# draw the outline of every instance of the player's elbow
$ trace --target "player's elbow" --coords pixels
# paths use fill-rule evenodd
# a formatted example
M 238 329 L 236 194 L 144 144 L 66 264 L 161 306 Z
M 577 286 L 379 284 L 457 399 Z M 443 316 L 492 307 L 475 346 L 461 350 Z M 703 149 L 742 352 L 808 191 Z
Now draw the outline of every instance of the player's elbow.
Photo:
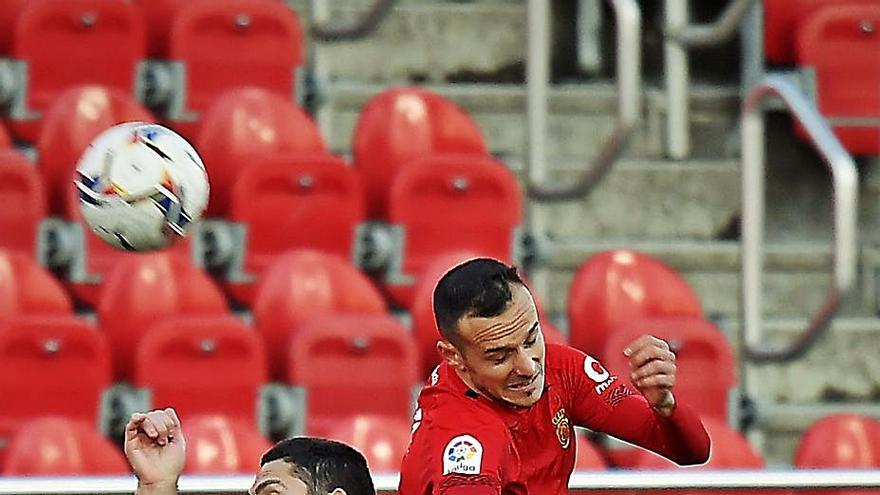
M 675 460 L 676 463 L 682 466 L 691 466 L 705 464 L 709 460 L 711 453 L 711 440 L 708 434 L 704 430 L 702 438 L 699 441 L 692 444 L 686 455 L 682 455 L 680 459 Z

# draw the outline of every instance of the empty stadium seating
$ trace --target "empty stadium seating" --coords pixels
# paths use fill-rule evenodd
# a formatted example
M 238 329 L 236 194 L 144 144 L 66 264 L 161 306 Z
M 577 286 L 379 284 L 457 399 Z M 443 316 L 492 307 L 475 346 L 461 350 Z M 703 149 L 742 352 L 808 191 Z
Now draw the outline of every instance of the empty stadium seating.
M 137 346 L 133 374 L 133 384 L 148 391 L 152 408 L 174 407 L 181 417 L 194 417 L 200 415 L 222 415 L 254 430 L 258 424 L 257 417 L 259 389 L 268 379 L 267 361 L 261 339 L 240 320 L 230 315 L 214 316 L 190 316 L 166 318 L 150 328 Z
M 0 321 L 20 315 L 70 315 L 73 309 L 70 299 L 62 287 L 52 276 L 36 263 L 33 258 L 24 254 L 0 250 Z
M 431 155 L 451 153 L 483 155 L 487 154 L 487 148 L 481 132 L 469 116 L 452 102 L 424 88 L 410 87 L 400 87 L 387 90 L 373 97 L 363 109 L 358 120 L 352 145 L 355 165 L 364 178 L 367 192 L 368 215 L 372 218 L 386 218 L 389 200 L 387 193 L 396 174 L 419 159 Z
M 639 318 L 616 326 L 607 338 L 603 363 L 608 369 L 623 379 L 629 381 L 630 372 L 629 358 L 622 354 L 626 346 L 643 334 L 649 334 L 667 341 L 676 356 L 676 378 L 675 395 L 700 413 L 701 417 L 710 416 L 725 422 L 728 417 L 728 395 L 736 382 L 736 372 L 733 351 L 724 334 L 710 322 L 694 317 Z
M 268 269 L 259 285 L 252 310 L 255 328 L 262 336 L 268 350 L 273 379 L 282 379 L 286 376 L 290 342 L 291 338 L 297 334 L 304 323 L 315 317 L 333 314 L 385 314 L 387 307 L 381 295 L 368 278 L 359 272 L 342 258 L 315 251 L 302 250 L 291 252 L 276 259 Z
M 9 443 L 0 468 L 0 474 L 10 476 L 121 475 L 129 474 L 129 467 L 121 451 L 106 438 L 99 434 L 91 424 L 62 417 L 49 416 L 31 419 L 19 428 Z
M 18 138 L 34 142 L 40 134 L 39 118 L 59 93 L 72 86 L 88 84 L 99 84 L 130 95 L 134 93 L 139 63 L 146 57 L 146 41 L 143 21 L 131 4 L 122 0 L 46 0 L 25 3 L 17 17 L 11 43 L 11 57 L 24 63 L 26 88 L 20 88 L 24 95 L 23 108 L 16 110 L 14 104 L 9 125 Z
M 357 415 L 349 421 L 339 424 L 328 433 L 328 438 L 347 443 L 355 448 L 363 454 L 372 473 L 391 473 L 399 471 L 402 458 L 409 444 L 411 432 L 410 422 L 394 417 L 367 415 Z
M 271 0 L 196 0 L 179 5 L 170 21 L 167 59 L 182 64 L 183 85 L 175 90 L 182 92 L 183 109 L 171 109 L 168 116 L 174 128 L 188 136 L 194 136 L 196 128 L 193 118 L 203 111 L 225 90 L 243 87 L 258 87 L 273 91 L 288 100 L 292 99 L 294 86 L 294 71 L 303 61 L 304 44 L 301 29 L 295 13 L 282 2 Z
M 314 318 L 303 324 L 289 348 L 290 369 L 287 378 L 288 383 L 301 387 L 305 393 L 305 429 L 308 434 L 324 435 L 360 414 L 385 415 L 407 423 L 411 417 L 413 390 L 418 381 L 416 348 L 409 334 L 394 318 L 384 315 L 352 314 Z
M 448 251 L 459 250 L 471 250 L 510 263 L 512 259 L 522 215 L 522 199 L 516 176 L 501 163 L 488 156 L 446 154 L 422 158 L 396 173 L 390 190 L 388 220 L 398 233 L 396 259 L 391 264 L 393 268 L 385 275 L 384 286 L 395 303 L 408 307 L 412 300 L 415 281 L 432 257 Z
M 68 203 L 69 191 L 75 190 L 72 183 L 74 170 L 81 155 L 92 140 L 103 131 L 115 124 L 130 121 L 154 121 L 152 115 L 140 105 L 128 94 L 118 89 L 98 86 L 82 86 L 68 89 L 58 95 L 52 102 L 43 120 L 43 128 L 37 141 L 38 159 L 38 167 L 50 202 L 49 207 L 51 212 L 57 214 L 66 214 L 69 207 Z
M 104 336 L 80 319 L 70 316 L 30 316 L 0 321 L 0 435 L 6 435 L 28 420 L 42 415 L 60 415 L 72 420 L 82 422 L 93 428 L 97 427 L 102 393 L 111 383 L 110 354 Z
M 356 238 L 356 229 L 365 219 L 361 185 L 357 174 L 339 158 L 326 153 L 288 153 L 255 158 L 248 168 L 242 171 L 233 187 L 228 219 L 246 227 L 244 235 L 243 267 L 245 272 L 258 278 L 277 256 L 291 249 L 314 249 L 351 260 Z M 253 304 L 257 283 L 235 283 L 227 281 L 226 286 L 235 299 L 246 305 Z
M 208 276 L 191 265 L 187 259 L 172 254 L 159 252 L 120 257 L 115 268 L 109 274 L 97 308 L 97 315 L 101 330 L 107 337 L 112 349 L 115 378 L 130 379 L 136 350 L 143 337 L 151 327 L 168 317 L 177 316 L 222 315 L 229 311 L 222 293 Z
M 596 254 L 584 262 L 578 269 L 570 286 L 567 304 L 569 323 L 569 341 L 571 345 L 598 358 L 602 358 L 608 335 L 620 324 L 643 317 L 664 316 L 702 316 L 702 310 L 696 295 L 684 279 L 667 266 L 646 255 L 627 250 L 615 250 Z
M 46 198 L 36 168 L 24 155 L 12 150 L 0 150 L 0 204 L 6 205 L 0 212 L 0 249 L 20 251 L 32 257 L 36 256 L 37 251 L 38 231 L 40 223 L 46 215 Z
M 233 473 L 250 474 L 258 471 L 261 455 L 271 447 L 270 443 L 253 428 L 223 416 L 181 416 L 187 442 L 186 474 L 229 474 Z
M 831 119 L 835 133 L 847 149 L 854 154 L 873 155 L 880 153 L 880 69 L 880 60 L 875 51 L 880 42 L 880 5 L 874 3 L 861 5 L 848 4 L 825 6 L 816 9 L 809 15 L 802 18 L 796 29 L 796 60 L 800 66 L 812 69 L 815 79 L 816 103 L 820 114 Z M 840 125 L 840 118 L 860 118 L 873 119 L 872 123 L 857 125 Z
M 210 199 L 207 211 L 207 216 L 222 216 L 227 213 L 232 189 L 243 169 L 251 165 L 254 160 L 264 154 L 299 152 L 317 153 L 326 152 L 324 141 L 311 117 L 285 97 L 263 89 L 253 88 L 241 88 L 223 93 L 214 100 L 202 119 L 202 123 L 195 138 L 195 145 L 204 161 L 211 181 Z

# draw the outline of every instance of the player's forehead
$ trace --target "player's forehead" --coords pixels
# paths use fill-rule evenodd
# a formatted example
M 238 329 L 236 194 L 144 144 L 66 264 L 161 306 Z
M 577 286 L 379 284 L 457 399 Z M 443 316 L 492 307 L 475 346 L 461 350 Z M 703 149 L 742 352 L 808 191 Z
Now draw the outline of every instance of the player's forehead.
M 495 317 L 464 316 L 459 323 L 459 332 L 464 341 L 469 345 L 483 350 L 506 345 L 513 346 L 519 345 L 537 323 L 537 312 L 533 298 L 526 287 L 520 284 L 512 284 L 511 288 L 512 298 L 503 312 Z
M 305 482 L 297 476 L 295 466 L 288 462 L 282 459 L 277 459 L 266 463 L 262 465 L 256 476 L 253 484 L 249 493 L 255 495 L 260 495 L 270 492 L 269 488 L 276 487 L 283 487 L 283 493 L 291 495 L 308 495 L 308 487 Z

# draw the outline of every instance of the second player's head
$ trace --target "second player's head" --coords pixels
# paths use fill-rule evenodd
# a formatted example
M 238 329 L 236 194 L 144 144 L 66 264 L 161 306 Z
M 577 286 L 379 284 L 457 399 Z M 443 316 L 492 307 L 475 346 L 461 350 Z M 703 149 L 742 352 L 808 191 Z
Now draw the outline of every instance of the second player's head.
M 340 442 L 311 437 L 295 437 L 280 442 L 264 454 L 261 460 L 261 468 L 249 493 L 255 495 L 375 495 L 375 491 L 366 461 L 362 454 L 352 447 Z
M 535 304 L 529 291 L 514 268 L 492 259 L 477 258 L 458 265 L 443 276 L 434 291 L 433 304 L 436 321 L 443 338 L 437 345 L 440 353 L 470 387 L 487 397 L 521 407 L 531 406 L 542 397 L 544 386 L 545 346 Z

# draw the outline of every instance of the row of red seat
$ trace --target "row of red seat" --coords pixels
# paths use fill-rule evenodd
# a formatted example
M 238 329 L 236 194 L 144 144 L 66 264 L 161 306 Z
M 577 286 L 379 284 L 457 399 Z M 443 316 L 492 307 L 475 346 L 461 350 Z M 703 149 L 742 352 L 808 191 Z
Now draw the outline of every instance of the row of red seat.
M 144 92 L 144 85 L 163 79 L 169 79 L 174 93 L 165 104 L 168 121 L 190 138 L 200 113 L 224 90 L 246 86 L 255 86 L 279 92 L 289 98 L 293 97 L 295 69 L 303 63 L 303 36 L 296 14 L 280 0 L 140 0 L 133 2 L 122 0 L 3 0 L 0 5 L 0 52 L 17 61 L 26 87 L 15 87 L 21 100 L 9 115 L 9 122 L 16 136 L 24 141 L 37 141 L 42 123 L 41 114 L 64 88 L 87 84 L 96 84 L 112 88 L 131 96 Z M 146 78 L 141 66 L 149 59 L 168 62 L 164 78 Z
M 0 476 L 48 475 L 123 474 L 129 471 L 119 450 L 86 424 L 56 417 L 34 418 L 21 427 L 12 438 L 7 449 L 0 450 Z M 862 416 L 844 414 L 828 416 L 817 421 L 804 432 L 796 449 L 793 463 L 796 468 L 829 468 L 874 469 L 880 467 L 880 421 Z M 183 419 L 187 445 L 186 474 L 217 474 L 250 473 L 256 470 L 259 458 L 270 444 L 254 431 L 220 416 L 203 416 Z M 350 443 L 364 453 L 373 473 L 396 471 L 409 439 L 409 427 L 370 416 L 362 416 L 348 429 L 334 431 L 329 437 Z M 764 461 L 743 436 L 722 422 L 709 419 L 705 423 L 713 442 L 712 456 L 706 465 L 685 469 L 760 469 L 765 467 Z M 642 450 L 633 463 L 624 466 L 609 463 L 608 453 L 578 432 L 576 436 L 577 454 L 575 470 L 604 470 L 611 466 L 632 469 L 684 469 Z M 821 492 L 843 494 L 848 492 Z
M 355 137 L 353 168 L 327 150 L 313 119 L 286 99 L 264 90 L 244 89 L 225 93 L 210 107 L 195 142 L 205 161 L 211 182 L 211 200 L 207 214 L 245 227 L 242 269 L 257 278 L 278 254 L 290 249 L 312 248 L 350 258 L 355 250 L 357 230 L 369 219 L 384 222 L 396 229 L 395 273 L 385 273 L 382 284 L 396 304 L 409 306 L 415 279 L 429 258 L 452 249 L 470 249 L 511 262 L 521 219 L 522 199 L 516 177 L 502 164 L 487 154 L 483 138 L 473 121 L 453 103 L 423 89 L 398 87 L 375 96 L 363 110 Z M 0 240 L 0 247 L 35 252 L 38 225 L 48 214 L 81 223 L 77 198 L 70 179 L 77 159 L 93 137 L 112 124 L 129 120 L 151 120 L 148 112 L 118 92 L 94 88 L 75 88 L 61 95 L 48 113 L 38 146 L 37 173 L 22 156 L 10 151 L 0 155 L 0 199 L 19 206 L 0 217 L 0 230 L 10 233 Z M 102 280 L 123 254 L 115 251 L 85 229 L 85 270 L 95 276 L 88 280 L 74 280 L 72 285 L 79 301 L 96 305 Z M 238 279 L 223 285 L 234 300 L 247 305 L 253 304 L 256 284 Z M 177 248 L 182 254 L 190 247 L 184 243 Z
M 765 19 L 765 54 L 770 63 L 798 66 L 804 73 L 809 87 L 814 91 L 817 108 L 830 122 L 845 147 L 855 154 L 880 155 L 880 59 L 877 55 L 877 47 L 880 43 L 880 5 L 874 0 L 765 0 L 764 5 Z M 803 137 L 803 129 L 797 128 L 797 133 Z

